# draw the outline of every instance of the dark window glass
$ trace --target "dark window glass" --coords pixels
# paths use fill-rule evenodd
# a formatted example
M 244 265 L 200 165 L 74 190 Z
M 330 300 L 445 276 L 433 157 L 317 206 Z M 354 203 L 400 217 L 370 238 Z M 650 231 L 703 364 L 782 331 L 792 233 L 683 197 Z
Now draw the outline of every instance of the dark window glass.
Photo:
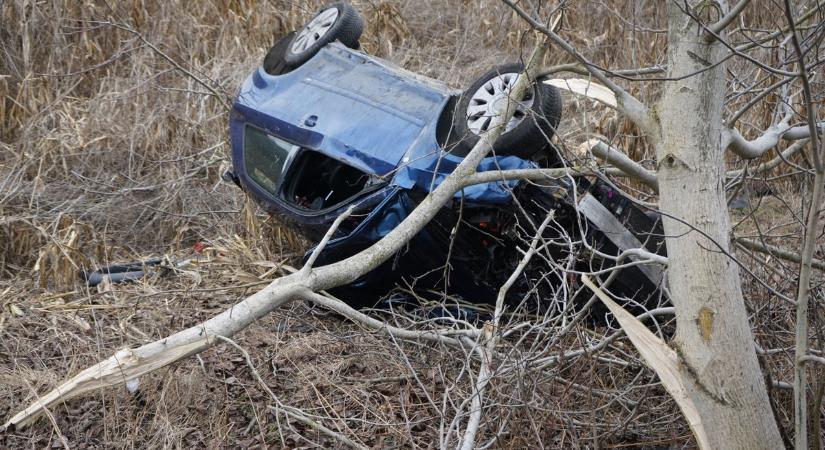
M 285 163 L 290 153 L 296 146 L 273 136 L 255 127 L 247 125 L 245 129 L 244 140 L 244 160 L 246 169 L 250 177 L 261 187 L 273 195 L 276 195 L 281 179 Z
M 342 203 L 358 194 L 364 190 L 370 178 L 367 174 L 353 167 L 314 151 L 304 151 L 291 164 L 292 168 L 290 178 L 286 182 L 283 191 L 284 197 L 293 204 L 304 209 L 317 211 L 327 209 Z

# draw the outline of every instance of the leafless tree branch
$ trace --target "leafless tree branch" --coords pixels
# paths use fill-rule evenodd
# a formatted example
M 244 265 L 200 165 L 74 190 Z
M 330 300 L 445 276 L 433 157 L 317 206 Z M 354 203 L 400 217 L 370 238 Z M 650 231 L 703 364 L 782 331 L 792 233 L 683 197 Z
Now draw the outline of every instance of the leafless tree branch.
M 658 140 L 658 130 L 648 111 L 647 107 L 621 87 L 615 83 L 602 71 L 596 68 L 590 61 L 568 42 L 552 30 L 534 18 L 513 0 L 501 0 L 534 28 L 550 38 L 558 46 L 573 57 L 588 70 L 591 75 L 615 94 L 619 109 L 625 114 L 654 141 Z

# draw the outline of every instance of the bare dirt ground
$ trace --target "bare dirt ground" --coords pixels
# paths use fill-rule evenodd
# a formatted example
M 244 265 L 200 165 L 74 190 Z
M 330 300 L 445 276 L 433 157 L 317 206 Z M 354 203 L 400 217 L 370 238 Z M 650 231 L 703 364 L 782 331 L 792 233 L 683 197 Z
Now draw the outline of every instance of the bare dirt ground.
M 275 37 L 300 26 L 323 2 L 235 0 L 173 1 L 130 0 L 120 2 L 11 0 L 0 3 L 0 417 L 2 421 L 65 378 L 127 346 L 140 345 L 201 321 L 231 305 L 283 271 L 281 264 L 298 264 L 306 245 L 292 231 L 262 214 L 219 176 L 230 165 L 225 101 L 262 58 Z M 235 339 L 251 356 L 252 364 L 280 402 L 303 411 L 325 425 L 372 448 L 438 448 L 440 428 L 451 420 L 452 402 L 469 394 L 468 356 L 439 346 L 395 341 L 363 329 L 321 309 L 295 303 L 256 323 Z M 61 405 L 31 428 L 0 434 L 0 448 L 337 448 L 343 444 L 273 410 L 274 399 L 258 385 L 243 354 L 229 344 L 141 378 L 136 393 L 121 387 L 90 394 Z M 575 359 L 546 372 L 527 372 L 521 384 L 499 392 L 500 412 L 487 418 L 500 436 L 495 448 L 693 448 L 692 438 L 677 409 L 628 345 L 621 340 L 611 349 L 632 362 L 624 366 L 605 365 L 594 356 Z M 528 45 L 523 23 L 502 4 L 491 0 L 356 0 L 368 26 L 362 41 L 365 50 L 460 88 L 494 64 L 515 60 Z M 661 63 L 664 19 L 653 2 L 577 2 L 565 18 L 566 36 L 601 65 L 622 68 Z M 175 275 L 151 277 L 137 283 L 90 289 L 76 279 L 77 268 L 165 255 L 173 259 L 200 257 L 207 260 Z M 567 98 L 567 116 L 560 145 L 573 147 L 591 133 L 605 134 L 639 161 L 653 158 L 646 147 L 631 139 L 636 132 L 611 114 Z M 763 362 L 780 381 L 790 373 L 789 360 L 780 353 Z M 777 302 L 757 286 L 748 286 L 749 297 L 762 310 Z M 788 391 L 773 391 L 781 420 L 788 420 Z M 787 311 L 755 319 L 756 324 L 793 320 Z M 647 99 L 655 98 L 656 88 L 639 82 L 630 88 Z M 589 342 L 595 332 L 583 330 L 563 346 Z M 410 318 L 384 311 L 374 313 L 403 324 Z M 569 62 L 569 58 L 553 50 L 546 64 Z M 793 280 L 775 278 L 777 289 L 790 290 Z M 781 343 L 793 337 L 773 334 L 765 338 Z M 780 227 L 782 218 L 766 213 Z

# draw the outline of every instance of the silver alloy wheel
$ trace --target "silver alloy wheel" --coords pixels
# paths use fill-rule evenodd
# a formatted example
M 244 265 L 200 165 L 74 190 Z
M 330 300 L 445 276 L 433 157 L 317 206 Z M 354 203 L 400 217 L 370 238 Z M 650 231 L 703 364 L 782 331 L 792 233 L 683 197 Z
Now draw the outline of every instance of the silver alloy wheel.
M 337 20 L 340 11 L 335 7 L 331 7 L 321 12 L 312 19 L 300 32 L 295 38 L 290 48 L 290 52 L 294 54 L 299 54 L 305 51 L 323 37 Z
M 468 129 L 476 135 L 480 135 L 488 130 L 493 118 L 504 113 L 510 100 L 509 94 L 519 77 L 519 73 L 502 73 L 488 81 L 471 96 L 466 112 Z M 527 112 L 532 106 L 534 101 L 532 89 L 528 89 L 523 99 L 517 103 L 515 112 L 505 128 L 504 132 L 510 131 L 522 122 L 527 117 Z

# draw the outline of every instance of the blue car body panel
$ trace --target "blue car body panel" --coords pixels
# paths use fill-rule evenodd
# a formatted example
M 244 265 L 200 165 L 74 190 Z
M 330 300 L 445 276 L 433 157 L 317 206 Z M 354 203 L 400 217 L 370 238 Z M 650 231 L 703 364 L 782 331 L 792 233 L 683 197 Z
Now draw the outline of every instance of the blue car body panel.
M 265 208 L 321 224 L 341 213 L 339 209 L 320 215 L 291 209 L 255 184 L 249 177 L 243 161 L 243 134 L 246 124 L 254 125 L 303 148 L 314 150 L 386 181 L 388 190 L 395 187 L 428 191 L 437 186 L 463 159 L 443 152 L 436 139 L 437 122 L 448 101 L 456 92 L 437 82 L 389 65 L 382 61 L 334 43 L 324 47 L 309 61 L 291 72 L 276 76 L 269 75 L 261 67 L 254 71 L 242 85 L 230 118 L 230 135 L 233 152 L 233 161 L 243 186 L 264 202 Z M 467 187 L 462 194 L 470 202 L 502 204 L 509 201 L 509 191 L 517 182 L 500 182 Z M 519 169 L 533 166 L 531 162 L 513 156 L 503 157 L 492 156 L 484 159 L 477 170 Z M 384 197 L 386 193 L 374 194 L 371 202 Z
M 462 161 L 461 157 L 444 152 L 437 140 L 437 128 L 443 111 L 456 92 L 441 84 L 333 42 L 324 47 L 308 61 L 290 72 L 274 76 L 258 68 L 243 83 L 230 116 L 230 139 L 237 182 L 266 209 L 298 225 L 301 230 L 319 235 L 349 206 L 354 205 L 359 220 L 352 224 L 344 223 L 319 257 L 317 264 L 334 262 L 356 253 L 382 238 L 399 224 L 417 206 L 417 201 L 441 183 Z M 297 152 L 313 151 L 357 169 L 374 178 L 374 183 L 360 194 L 333 207 L 320 210 L 301 208 L 281 193 L 274 194 L 258 185 L 251 177 L 244 158 L 244 136 L 247 125 L 256 128 L 300 148 Z M 447 263 L 448 255 L 444 242 L 449 239 L 449 223 L 427 226 L 415 236 L 401 258 L 392 259 L 338 292 L 353 298 L 378 298 L 394 281 L 399 273 L 415 273 L 426 267 L 438 267 Z M 517 181 L 502 181 L 469 186 L 454 195 L 466 207 L 490 207 L 510 204 Z M 513 156 L 489 156 L 480 163 L 478 171 L 533 168 L 535 163 Z M 477 299 L 489 295 L 472 279 L 477 275 L 462 268 L 453 270 L 450 283 L 463 286 L 462 292 L 478 292 Z M 298 157 L 291 154 L 284 163 L 283 174 L 287 176 Z M 449 217 L 451 205 L 445 205 L 443 214 Z

